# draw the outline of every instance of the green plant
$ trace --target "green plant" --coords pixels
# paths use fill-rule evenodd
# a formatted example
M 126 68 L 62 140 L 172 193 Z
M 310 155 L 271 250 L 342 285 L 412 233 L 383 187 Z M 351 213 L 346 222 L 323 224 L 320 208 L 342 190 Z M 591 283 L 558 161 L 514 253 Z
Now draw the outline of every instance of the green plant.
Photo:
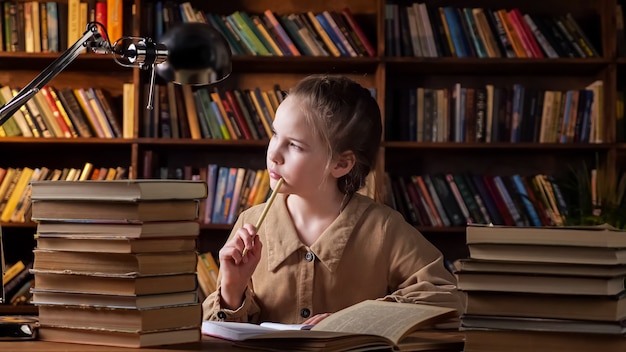
M 566 219 L 566 225 L 570 226 L 583 225 L 596 225 L 606 223 L 617 228 L 626 229 L 626 205 L 624 201 L 624 190 L 626 186 L 626 171 L 619 180 L 613 180 L 605 174 L 599 166 L 597 159 L 595 168 L 591 169 L 583 162 L 582 166 L 578 168 L 570 167 L 570 176 L 558 182 L 563 191 L 568 209 L 568 215 Z

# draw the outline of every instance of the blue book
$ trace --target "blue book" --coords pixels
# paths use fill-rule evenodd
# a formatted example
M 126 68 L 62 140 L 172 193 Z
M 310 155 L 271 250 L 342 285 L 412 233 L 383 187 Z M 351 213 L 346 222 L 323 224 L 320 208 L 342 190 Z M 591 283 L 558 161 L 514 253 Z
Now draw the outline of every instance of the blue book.
M 204 223 L 212 223 L 212 218 L 213 208 L 215 200 L 218 175 L 218 170 L 219 168 L 217 164 L 209 164 L 207 167 L 207 178 L 206 176 L 207 184 L 207 197 L 205 206 Z
M 163 5 L 162 1 L 157 1 L 155 4 L 155 37 L 157 42 L 161 42 L 161 39 L 164 33 L 163 20 Z
M 479 58 L 487 58 L 488 56 L 482 39 L 478 31 L 478 27 L 474 16 L 472 12 L 472 8 L 463 8 L 462 12 L 463 12 L 468 25 L 469 33 Z
M 468 176 L 471 182 L 474 186 L 482 200 L 489 215 L 492 223 L 496 225 L 505 225 L 496 204 L 491 196 L 482 176 L 473 174 Z
M 229 171 L 230 168 L 226 167 L 219 167 L 217 175 L 216 186 L 211 219 L 211 223 L 218 224 L 222 224 L 222 216 L 224 208 L 224 201 Z
M 493 179 L 495 185 L 512 217 L 514 222 L 515 222 L 516 226 L 525 226 L 524 221 L 516 206 L 503 181 L 501 176 L 494 176 Z
M 457 16 L 457 12 L 455 8 L 451 6 L 447 6 L 443 8 L 445 18 L 449 28 L 450 34 L 454 47 L 457 57 L 461 58 L 470 56 L 466 48 L 466 44 L 464 42 L 464 36 L 462 32 L 462 28 L 459 22 L 459 18 Z
M 521 176 L 516 174 L 511 177 L 512 182 L 517 192 L 521 196 L 522 204 L 523 204 L 529 219 L 532 226 L 542 226 L 542 224 L 538 214 L 534 206 L 530 200 L 527 190 L 522 181 Z
M 57 3 L 50 1 L 46 3 L 46 9 L 47 19 L 46 17 L 47 24 L 48 48 L 50 52 L 59 52 L 59 45 L 58 10 Z
M 525 88 L 520 84 L 514 84 L 513 89 L 512 110 L 511 133 L 510 138 L 510 142 L 514 143 L 522 141 L 521 140 L 522 127 L 521 129 L 524 104 L 524 100 Z
M 315 16 L 320 24 L 324 30 L 329 36 L 333 42 L 337 47 L 341 53 L 341 57 L 342 56 L 350 57 L 351 56 L 347 48 L 345 47 L 340 39 L 335 32 L 322 13 Z

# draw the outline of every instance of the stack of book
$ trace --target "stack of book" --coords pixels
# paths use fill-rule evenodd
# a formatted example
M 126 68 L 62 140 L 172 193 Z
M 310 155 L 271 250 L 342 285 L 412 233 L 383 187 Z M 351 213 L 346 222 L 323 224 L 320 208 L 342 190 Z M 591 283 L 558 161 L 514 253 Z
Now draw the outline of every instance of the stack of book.
M 199 228 L 197 220 L 199 200 L 207 196 L 207 183 L 200 181 L 163 180 L 115 180 L 111 181 L 51 182 L 33 182 L 32 187 L 32 219 L 38 222 L 37 247 L 34 251 L 34 277 L 33 302 L 39 309 L 40 336 L 41 340 L 129 347 L 139 347 L 200 341 L 201 308 L 197 296 L 196 265 L 197 261 L 196 244 Z
M 473 225 L 467 228 L 467 241 L 471 258 L 461 261 L 458 273 L 458 287 L 467 293 L 468 302 L 465 313 L 461 318 L 461 328 L 466 334 L 465 351 L 554 351 L 558 350 L 579 351 L 603 350 L 604 351 L 626 351 L 626 232 L 617 230 L 607 225 L 583 227 L 557 227 L 527 228 Z

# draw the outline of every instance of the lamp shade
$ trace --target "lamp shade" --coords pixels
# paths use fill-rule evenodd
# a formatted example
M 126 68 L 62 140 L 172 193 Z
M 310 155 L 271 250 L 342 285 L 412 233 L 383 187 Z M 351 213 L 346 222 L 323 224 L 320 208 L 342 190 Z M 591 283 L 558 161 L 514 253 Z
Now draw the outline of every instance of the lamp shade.
M 216 83 L 228 77 L 232 71 L 230 47 L 224 37 L 210 25 L 202 23 L 183 23 L 171 29 L 162 37 L 161 41 L 168 49 L 168 59 L 155 67 L 157 74 L 166 80 L 179 84 L 198 85 L 207 85 Z

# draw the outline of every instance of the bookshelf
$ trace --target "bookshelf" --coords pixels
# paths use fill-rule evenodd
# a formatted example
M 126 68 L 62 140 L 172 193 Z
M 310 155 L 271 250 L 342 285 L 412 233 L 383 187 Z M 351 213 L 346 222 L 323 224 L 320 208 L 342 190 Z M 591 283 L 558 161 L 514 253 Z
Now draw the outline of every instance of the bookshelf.
M 286 90 L 305 75 L 316 73 L 344 74 L 375 90 L 387 126 L 397 115 L 388 111 L 396 99 L 395 92 L 420 87 L 439 89 L 448 88 L 458 83 L 471 88 L 486 85 L 504 86 L 516 83 L 537 89 L 563 90 L 582 89 L 597 80 L 603 81 L 602 116 L 602 143 L 575 143 L 495 142 L 491 143 L 419 142 L 385 138 L 380 151 L 380 161 L 376 174 L 376 194 L 382 198 L 384 173 L 403 176 L 422 174 L 463 172 L 505 175 L 542 173 L 559 176 L 565 176 L 572 166 L 593 165 L 598 157 L 602 169 L 614 182 L 626 161 L 626 145 L 615 138 L 617 89 L 625 84 L 620 78 L 626 69 L 626 59 L 616 57 L 615 0 L 592 0 L 582 1 L 548 0 L 539 2 L 483 0 L 427 0 L 422 2 L 434 7 L 445 6 L 506 9 L 518 8 L 524 13 L 551 15 L 570 13 L 590 30 L 587 34 L 600 52 L 600 57 L 582 58 L 495 58 L 415 57 L 387 55 L 385 48 L 390 45 L 385 33 L 385 0 L 325 0 L 305 2 L 277 2 L 269 0 L 234 0 L 225 2 L 190 1 L 192 5 L 204 11 L 225 15 L 238 11 L 261 15 L 267 8 L 278 14 L 350 9 L 376 50 L 375 57 L 293 57 L 233 55 L 233 73 L 217 89 L 253 88 L 270 89 L 276 84 Z M 98 167 L 128 167 L 130 177 L 141 177 L 146 163 L 145 151 L 158 155 L 158 165 L 173 168 L 188 166 L 199 168 L 211 163 L 232 167 L 264 168 L 266 140 L 169 139 L 143 136 L 144 86 L 148 81 L 146 73 L 117 66 L 108 56 L 82 55 L 50 83 L 55 89 L 98 86 L 117 99 L 123 95 L 123 83 L 135 83 L 135 120 L 133 138 L 79 138 L 73 139 L 8 137 L 0 138 L 1 167 L 82 167 L 86 161 Z M 0 85 L 21 86 L 27 83 L 58 55 L 53 53 L 6 52 L 0 52 Z M 451 259 L 466 257 L 464 227 L 417 227 Z M 151 36 L 154 23 L 154 1 L 132 0 L 124 3 L 136 7 L 130 21 L 125 21 L 124 35 Z M 21 253 L 27 257 L 32 244 L 33 224 L 2 223 L 7 243 L 20 243 Z M 231 225 L 203 225 L 198 249 L 217 251 L 230 231 Z

